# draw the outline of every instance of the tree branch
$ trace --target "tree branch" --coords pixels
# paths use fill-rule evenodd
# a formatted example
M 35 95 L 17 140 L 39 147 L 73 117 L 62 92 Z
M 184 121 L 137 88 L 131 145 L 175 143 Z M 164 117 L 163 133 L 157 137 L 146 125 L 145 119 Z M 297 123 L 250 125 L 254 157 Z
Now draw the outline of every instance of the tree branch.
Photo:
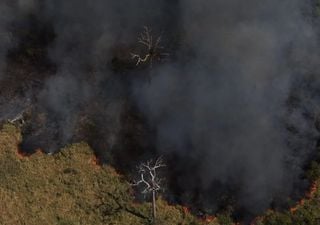
M 170 55 L 167 53 L 162 53 L 160 49 L 164 49 L 160 45 L 162 38 L 160 35 L 154 42 L 154 39 L 152 35 L 152 30 L 145 26 L 144 27 L 144 31 L 139 35 L 138 39 L 138 43 L 139 43 L 145 47 L 146 47 L 146 50 L 144 54 L 130 53 L 133 60 L 136 60 L 136 66 L 140 65 L 140 64 L 149 62 L 151 67 L 152 67 L 153 62 L 155 59 L 159 60 L 164 57 Z

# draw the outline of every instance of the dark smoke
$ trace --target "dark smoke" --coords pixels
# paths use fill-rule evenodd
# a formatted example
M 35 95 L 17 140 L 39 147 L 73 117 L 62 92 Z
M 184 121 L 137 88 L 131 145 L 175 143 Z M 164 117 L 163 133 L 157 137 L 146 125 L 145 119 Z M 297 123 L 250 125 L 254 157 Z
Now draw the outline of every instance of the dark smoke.
M 195 206 L 212 214 L 231 203 L 237 211 L 244 211 L 244 217 L 261 212 L 272 205 L 282 204 L 300 188 L 304 188 L 307 183 L 302 176 L 304 167 L 313 154 L 318 136 L 317 127 L 320 95 L 317 63 L 318 59 L 318 34 L 315 28 L 316 21 L 311 1 L 291 0 L 261 2 L 256 0 L 172 1 L 145 0 L 141 1 L 65 0 L 33 0 L 27 1 L 0 1 L 0 69 L 8 68 L 1 85 L 6 88 L 1 91 L 1 117 L 8 120 L 22 110 L 28 119 L 23 128 L 24 136 L 22 148 L 30 152 L 39 147 L 50 153 L 69 143 L 85 139 L 105 162 L 112 163 L 121 168 L 127 164 L 135 164 L 137 159 L 157 155 L 165 155 L 170 166 L 168 199 Z M 162 34 L 164 50 L 171 55 L 165 62 L 156 62 L 152 68 L 146 65 L 136 66 L 129 53 L 140 50 L 137 37 L 143 26 L 150 26 L 155 34 Z M 18 60 L 21 51 L 29 61 Z M 34 54 L 20 49 L 39 49 Z
M 10 47 L 11 41 L 8 24 L 12 21 L 14 17 L 13 14 L 12 10 L 8 3 L 8 1 L 4 1 L 0 2 L 0 78 L 4 77 L 3 76 L 3 72 L 5 64 L 5 58 L 7 51 Z
M 154 71 L 154 77 L 150 83 L 136 88 L 137 100 L 152 124 L 157 127 L 157 148 L 164 155 L 176 154 L 183 159 L 177 169 L 187 172 L 176 178 L 179 186 L 205 194 L 202 204 L 206 204 L 205 199 L 209 199 L 209 205 L 216 197 L 213 190 L 217 183 L 223 186 L 235 185 L 241 206 L 254 213 L 259 212 L 268 207 L 276 195 L 291 192 L 292 184 L 302 172 L 301 167 L 313 147 L 309 145 L 301 145 L 301 141 L 310 143 L 306 137 L 299 139 L 289 134 L 284 120 L 294 124 L 300 132 L 308 132 L 311 138 L 316 130 L 309 124 L 305 127 L 306 122 L 303 114 L 296 109 L 288 116 L 286 102 L 290 93 L 292 81 L 302 75 L 297 61 L 310 69 L 314 60 L 314 50 L 318 47 L 312 25 L 302 15 L 301 10 L 308 10 L 302 1 L 270 1 L 263 3 L 256 1 L 186 1 L 182 7 L 187 49 L 181 51 L 192 51 L 192 55 L 177 64 L 161 67 Z M 288 142 L 293 143 L 295 147 L 299 146 L 295 153 Z
M 120 119 L 126 96 L 126 87 L 109 65 L 113 58 L 113 53 L 119 51 L 117 46 L 125 46 L 131 43 L 135 44 L 138 30 L 146 23 L 155 23 L 164 4 L 153 1 L 140 1 L 138 10 L 127 10 L 136 8 L 136 4 L 132 1 L 95 1 L 94 5 L 91 1 L 62 1 L 42 1 L 42 11 L 46 12 L 43 17 L 52 21 L 56 36 L 55 41 L 49 49 L 49 56 L 57 65 L 57 71 L 55 76 L 45 81 L 45 85 L 40 94 L 40 104 L 47 115 L 54 114 L 53 119 L 49 118 L 46 125 L 51 124 L 59 130 L 56 135 L 63 146 L 74 138 L 75 130 L 80 118 L 79 113 L 87 107 L 93 107 L 98 104 L 98 111 L 88 115 L 90 120 L 98 120 L 102 127 L 101 138 L 106 139 L 107 147 L 112 148 L 120 130 Z M 126 62 L 130 59 L 127 51 Z M 52 151 L 57 150 L 51 147 Z

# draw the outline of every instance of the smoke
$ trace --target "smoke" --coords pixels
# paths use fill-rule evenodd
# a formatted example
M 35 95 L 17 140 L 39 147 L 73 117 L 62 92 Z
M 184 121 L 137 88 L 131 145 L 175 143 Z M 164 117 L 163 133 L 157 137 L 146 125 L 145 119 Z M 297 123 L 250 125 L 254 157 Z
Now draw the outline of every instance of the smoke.
M 0 3 L 0 79 L 1 83 L 0 98 L 1 109 L 0 112 L 0 118 L 5 119 L 12 118 L 12 116 L 18 114 L 29 102 L 28 96 L 20 96 L 23 88 L 20 86 L 21 90 L 18 90 L 17 86 L 22 83 L 27 82 L 19 75 L 28 73 L 21 68 L 18 68 L 14 65 L 9 66 L 9 56 L 19 45 L 20 37 L 16 34 L 24 35 L 24 26 L 28 22 L 22 21 L 26 15 L 33 11 L 34 1 L 30 0 L 20 1 L 1 0 Z
M 7 51 L 10 47 L 11 43 L 11 38 L 8 25 L 13 19 L 13 10 L 10 6 L 8 1 L 1 1 L 0 4 L 0 78 L 4 77 L 3 76 L 3 72 L 5 64 L 5 58 Z
M 21 0 L 11 4 L 4 1 L 0 2 L 0 69 L 6 66 L 7 52 L 13 49 L 11 40 L 33 41 L 31 47 L 27 45 L 27 62 L 35 67 L 44 66 L 42 70 L 27 70 L 24 62 L 17 65 L 27 75 L 22 77 L 16 73 L 9 74 L 15 82 L 9 82 L 10 94 L 1 101 L 1 118 L 6 119 L 27 103 L 31 104 L 28 114 L 29 119 L 24 127 L 24 149 L 31 150 L 40 147 L 50 153 L 71 142 L 85 140 L 108 162 L 120 155 L 122 165 L 133 163 L 127 161 L 152 154 L 164 155 L 169 161 L 171 181 L 170 188 L 175 200 L 185 203 L 196 203 L 200 208 L 215 211 L 226 194 L 230 195 L 237 208 L 245 210 L 247 214 L 256 214 L 267 208 L 279 198 L 289 197 L 298 181 L 304 186 L 304 180 L 299 180 L 303 166 L 313 152 L 317 133 L 313 123 L 317 118 L 319 100 L 318 81 L 315 75 L 318 71 L 317 34 L 309 16 L 312 10 L 309 2 L 300 0 L 267 1 L 263 3 L 254 0 L 174 1 L 144 0 L 140 1 L 86 0 L 53 1 Z M 156 62 L 152 69 L 147 66 L 137 67 L 129 54 L 140 48 L 137 38 L 143 26 L 149 26 L 155 35 L 162 34 L 162 44 L 171 56 L 164 63 Z M 31 14 L 33 19 L 27 28 L 32 31 L 26 40 L 21 40 L 22 33 L 16 32 L 13 40 L 8 32 L 10 23 L 23 24 Z M 40 46 L 34 35 L 44 40 Z M 41 49 L 31 54 L 29 49 Z M 8 86 L 3 81 L 1 86 Z
M 288 109 L 286 104 L 292 85 L 292 81 L 302 75 L 300 65 L 311 67 L 315 57 L 316 39 L 312 26 L 302 14 L 302 10 L 309 10 L 303 1 L 269 1 L 265 3 L 250 0 L 242 1 L 186 1 L 181 4 L 184 28 L 186 34 L 185 47 L 180 51 L 192 53 L 177 63 L 156 69 L 153 73 L 154 77 L 149 84 L 144 84 L 135 89 L 137 102 L 157 131 L 157 148 L 161 155 L 177 155 L 184 160 L 176 162 L 179 172 L 176 181 L 181 188 L 191 192 L 197 190 L 204 196 L 201 200 L 201 206 L 213 205 L 220 193 L 214 193 L 219 185 L 225 186 L 236 185 L 237 192 L 236 201 L 250 213 L 260 212 L 270 206 L 275 197 L 290 193 L 293 184 L 302 172 L 301 168 L 308 154 L 315 147 L 300 145 L 298 157 L 287 141 L 302 143 L 287 130 L 285 121 Z M 302 118 L 294 120 L 292 113 L 290 122 L 296 124 L 298 129 L 303 127 Z M 309 135 L 313 128 L 309 124 Z
M 84 128 L 78 125 L 83 121 L 90 123 L 98 123 L 103 126 L 100 131 L 96 131 L 106 140 L 108 147 L 113 147 L 121 128 L 120 123 L 126 96 L 125 85 L 109 66 L 114 57 L 114 54 L 120 51 L 118 46 L 126 45 L 136 42 L 137 30 L 147 23 L 154 23 L 162 4 L 155 1 L 140 1 L 138 9 L 133 1 L 95 1 L 95 3 L 86 0 L 80 1 L 67 1 L 59 0 L 54 2 L 50 1 L 43 1 L 38 6 L 41 10 L 40 16 L 46 21 L 51 21 L 55 34 L 54 42 L 49 46 L 48 51 L 49 58 L 56 64 L 56 72 L 54 76 L 44 81 L 44 86 L 36 100 L 38 106 L 47 118 L 42 129 L 47 131 L 42 133 L 47 135 L 53 127 L 58 130 L 56 134 L 60 147 L 79 138 L 75 134 Z M 54 151 L 58 150 L 56 145 L 52 146 L 43 145 L 46 151 Z M 34 136 L 25 145 L 33 146 Z M 126 52 L 125 60 L 128 62 L 130 54 Z M 84 126 L 92 126 L 87 124 L 80 124 Z M 94 131 L 84 131 L 89 133 Z
M 3 78 L 3 72 L 5 65 L 6 57 L 8 50 L 16 44 L 12 33 L 12 29 L 14 21 L 16 20 L 24 14 L 34 10 L 35 4 L 35 0 L 20 0 L 16 1 L 2 0 L 0 3 L 0 78 Z

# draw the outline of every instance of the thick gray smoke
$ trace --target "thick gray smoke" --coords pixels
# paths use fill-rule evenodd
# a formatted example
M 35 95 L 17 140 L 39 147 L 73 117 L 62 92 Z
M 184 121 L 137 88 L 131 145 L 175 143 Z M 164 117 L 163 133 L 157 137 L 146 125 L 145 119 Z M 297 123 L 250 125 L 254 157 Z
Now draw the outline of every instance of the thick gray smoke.
M 0 4 L 0 78 L 4 77 L 3 76 L 3 72 L 5 64 L 5 57 L 7 53 L 7 50 L 10 48 L 11 44 L 11 38 L 8 25 L 14 19 L 13 10 L 8 4 L 9 1 L 1 1 Z
M 12 34 L 12 25 L 13 21 L 20 17 L 22 13 L 27 13 L 34 10 L 35 4 L 34 0 L 19 0 L 15 1 L 5 0 L 1 0 L 0 3 L 0 78 L 2 78 L 3 74 L 2 75 L 6 60 L 7 51 L 14 46 L 15 42 L 14 38 Z
M 14 25 L 16 22 L 21 20 L 27 14 L 35 10 L 35 4 L 34 0 L 17 0 L 13 1 L 9 0 L 1 0 L 0 3 L 0 74 L 1 86 L 0 105 L 1 103 L 0 116 L 2 118 L 10 118 L 10 116 L 18 114 L 27 103 L 27 99 L 23 98 L 19 98 L 22 96 L 10 96 L 8 99 L 8 95 L 4 89 L 10 90 L 13 87 L 9 87 L 8 82 L 17 83 L 24 82 L 22 81 L 16 81 L 13 77 L 8 71 L 11 68 L 7 68 L 7 56 L 9 55 L 9 51 L 17 47 L 18 43 L 18 37 L 14 33 L 15 28 Z M 22 33 L 18 28 L 17 30 Z
M 159 14 L 162 4 L 155 1 L 141 1 L 137 6 L 135 1 L 109 1 L 99 0 L 94 2 L 87 0 L 80 1 L 76 0 L 67 1 L 63 0 L 56 1 L 44 1 L 43 6 L 44 16 L 50 19 L 53 23 L 54 29 L 57 35 L 54 43 L 50 49 L 49 54 L 51 58 L 58 66 L 56 75 L 47 81 L 46 87 L 41 95 L 42 102 L 61 119 L 58 126 L 61 130 L 65 142 L 71 139 L 76 127 L 77 119 L 80 107 L 86 104 L 90 108 L 96 101 L 103 113 L 98 116 L 106 118 L 99 123 L 108 123 L 107 139 L 111 139 L 108 144 L 112 146 L 120 129 L 120 117 L 122 113 L 124 94 L 124 87 L 108 66 L 113 57 L 112 54 L 118 46 L 125 45 L 136 42 L 137 29 L 141 29 L 145 25 L 149 23 L 153 23 Z M 104 104 L 100 103 L 102 97 Z
M 308 83 L 304 87 L 299 81 L 313 80 L 311 90 L 317 89 L 318 79 L 311 75 L 318 71 L 317 36 L 309 16 L 312 12 L 307 0 L 271 0 L 264 2 L 256 0 L 202 0 L 168 1 L 150 0 L 135 1 L 95 0 L 21 0 L 9 5 L 9 1 L 0 0 L 0 70 L 5 64 L 7 52 L 12 48 L 8 29 L 15 20 L 19 24 L 29 16 L 36 19 L 35 33 L 47 41 L 50 32 L 41 27 L 53 27 L 52 41 L 39 47 L 54 67 L 40 72 L 35 70 L 27 71 L 32 79 L 19 82 L 34 83 L 26 88 L 32 105 L 31 122 L 26 130 L 31 134 L 26 143 L 52 143 L 51 138 L 57 142 L 45 151 L 56 151 L 62 145 L 77 140 L 76 134 L 86 129 L 82 137 L 90 142 L 93 137 L 99 144 L 95 145 L 108 156 L 110 149 L 117 145 L 117 150 L 124 151 L 122 143 L 133 137 L 138 139 L 149 138 L 153 141 L 153 135 L 141 135 L 144 125 L 155 131 L 155 147 L 157 154 L 165 155 L 169 160 L 175 160 L 171 169 L 180 199 L 185 203 L 199 200 L 201 207 L 214 209 L 224 188 L 231 189 L 238 207 L 255 214 L 265 209 L 277 198 L 289 195 L 302 172 L 302 166 L 314 148 L 314 140 L 317 134 L 313 124 L 316 114 L 319 95 L 310 93 Z M 162 33 L 164 49 L 172 55 L 163 63 L 155 62 L 152 69 L 145 65 L 136 66 L 129 54 L 138 49 L 137 37 L 143 26 L 149 26 L 156 33 Z M 139 121 L 133 113 L 142 114 L 147 122 L 139 124 L 133 134 L 125 130 L 132 125 L 127 121 Z M 1 104 L 1 115 L 9 108 L 6 102 Z M 133 146 L 127 146 L 127 161 L 131 156 Z M 310 119 L 306 119 L 306 112 L 311 112 Z M 26 36 L 32 39 L 35 34 Z M 26 97 L 24 92 L 19 99 Z M 292 99 L 299 100 L 296 105 Z
M 245 208 L 256 212 L 268 207 L 276 195 L 290 193 L 293 182 L 302 171 L 298 171 L 305 159 L 292 157 L 294 153 L 288 145 L 288 132 L 284 123 L 287 109 L 286 105 L 293 79 L 300 75 L 297 61 L 310 67 L 310 57 L 316 48 L 315 37 L 312 27 L 302 14 L 302 9 L 307 10 L 305 2 L 292 0 L 263 2 L 250 0 L 242 1 L 203 0 L 195 1 L 189 0 L 181 4 L 184 28 L 186 33 L 186 44 L 193 53 L 184 62 L 158 68 L 154 72 L 154 77 L 149 84 L 142 85 L 136 89 L 137 99 L 150 121 L 157 128 L 157 149 L 164 155 L 176 153 L 186 160 L 179 166 L 196 167 L 184 170 L 192 172 L 176 178 L 177 182 L 192 190 L 196 188 L 210 196 L 208 192 L 216 182 L 224 184 L 237 184 L 238 197 Z M 313 149 L 301 148 L 299 156 L 305 154 Z M 294 124 L 302 122 L 297 119 Z M 309 128 L 311 134 L 313 128 Z

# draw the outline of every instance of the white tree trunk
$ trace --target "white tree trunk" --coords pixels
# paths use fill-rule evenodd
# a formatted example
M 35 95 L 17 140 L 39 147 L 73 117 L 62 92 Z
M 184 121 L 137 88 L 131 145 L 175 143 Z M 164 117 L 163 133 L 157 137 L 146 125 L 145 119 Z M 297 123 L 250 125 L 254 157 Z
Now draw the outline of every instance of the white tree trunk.
M 156 191 L 153 191 L 152 194 L 152 209 L 153 207 L 152 213 L 153 219 L 153 223 L 156 224 Z

